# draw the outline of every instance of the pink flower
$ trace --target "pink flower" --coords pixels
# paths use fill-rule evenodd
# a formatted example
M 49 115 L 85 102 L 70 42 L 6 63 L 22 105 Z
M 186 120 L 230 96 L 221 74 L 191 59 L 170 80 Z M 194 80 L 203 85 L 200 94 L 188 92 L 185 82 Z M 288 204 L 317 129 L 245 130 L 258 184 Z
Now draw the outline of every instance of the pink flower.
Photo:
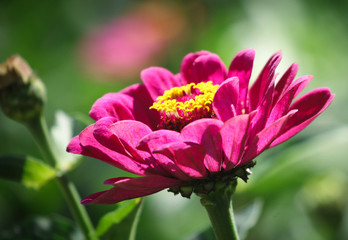
M 311 80 L 313 76 L 304 76 L 294 80 L 298 66 L 293 63 L 275 85 L 275 70 L 281 59 L 281 52 L 276 53 L 270 58 L 254 83 L 248 88 L 255 52 L 251 49 L 246 49 L 236 54 L 228 70 L 218 56 L 206 51 L 188 54 L 183 60 L 179 74 L 175 75 L 163 68 L 153 67 L 144 70 L 141 75 L 144 84 L 135 84 L 117 93 L 109 93 L 97 100 L 90 111 L 90 115 L 96 122 L 85 129 L 77 136 L 72 139 L 67 150 L 72 153 L 80 154 L 96 158 L 124 170 L 142 177 L 122 177 L 106 180 L 105 183 L 114 186 L 110 190 L 99 192 L 86 197 L 81 203 L 112 204 L 128 199 L 145 196 L 167 188 L 188 197 L 193 192 L 210 191 L 216 182 L 231 181 L 239 177 L 247 181 L 247 168 L 253 165 L 252 160 L 265 150 L 284 142 L 302 130 L 327 108 L 335 96 L 326 88 L 315 89 L 293 101 Z
M 158 2 L 154 3 L 148 2 L 144 2 L 136 5 L 125 13 L 113 19 L 105 25 L 100 26 L 95 29 L 84 38 L 79 48 L 79 59 L 86 71 L 93 75 L 100 80 L 130 80 L 136 77 L 140 70 L 161 58 L 166 48 L 170 46 L 178 37 L 182 38 L 185 24 L 185 20 L 178 7 Z

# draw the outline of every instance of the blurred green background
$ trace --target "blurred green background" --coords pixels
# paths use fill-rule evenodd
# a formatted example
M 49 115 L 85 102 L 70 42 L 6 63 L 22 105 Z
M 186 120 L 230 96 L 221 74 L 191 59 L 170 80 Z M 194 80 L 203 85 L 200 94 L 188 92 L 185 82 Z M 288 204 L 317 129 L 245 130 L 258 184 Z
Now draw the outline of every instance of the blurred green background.
M 287 1 L 271 0 L 259 1 L 255 0 L 233 1 L 222 0 L 164 1 L 106 0 L 36 1 L 0 0 L 0 62 L 4 61 L 16 52 L 26 59 L 46 84 L 48 96 L 45 112 L 49 125 L 53 125 L 56 111 L 61 110 L 77 119 L 79 124 L 74 135 L 86 124 L 92 123 L 87 114 L 95 100 L 108 92 L 115 92 L 135 82 L 140 82 L 140 70 L 151 65 L 163 66 L 176 73 L 179 69 L 181 60 L 187 53 L 204 49 L 217 53 L 227 66 L 237 52 L 245 48 L 255 48 L 256 54 L 252 79 L 256 78 L 265 63 L 274 52 L 282 49 L 283 59 L 276 71 L 281 75 L 294 61 L 299 64 L 298 77 L 309 74 L 315 77 L 304 92 L 317 87 L 329 87 L 336 96 L 331 106 L 303 132 L 284 144 L 266 152 L 259 157 L 248 184 L 240 183 L 234 198 L 234 203 L 238 224 L 245 227 L 239 232 L 248 240 L 255 239 L 348 239 L 348 113 L 347 109 L 348 95 L 347 67 L 348 63 L 348 2 L 343 0 L 326 1 L 322 0 Z M 196 197 L 187 200 L 165 191 L 145 198 L 145 204 L 136 239 L 143 240 L 211 239 L 211 231 L 198 235 L 209 228 L 209 219 Z M 35 217 L 51 217 L 55 215 L 71 218 L 60 191 L 53 181 L 38 191 L 28 189 L 16 183 L 0 180 L 0 233 L 5 232 Z M 105 179 L 125 175 L 118 170 L 94 159 L 84 158 L 80 166 L 69 174 L 82 196 L 108 188 L 102 184 Z M 25 154 L 41 158 L 32 138 L 24 127 L 6 117 L 0 111 L 0 155 Z M 102 215 L 116 206 L 86 206 L 95 224 Z

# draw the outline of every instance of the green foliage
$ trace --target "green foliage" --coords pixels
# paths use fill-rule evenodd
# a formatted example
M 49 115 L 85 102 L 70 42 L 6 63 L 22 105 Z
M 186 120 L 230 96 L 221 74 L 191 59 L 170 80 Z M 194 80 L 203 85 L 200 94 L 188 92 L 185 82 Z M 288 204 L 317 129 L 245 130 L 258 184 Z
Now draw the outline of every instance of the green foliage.
M 135 240 L 136 229 L 139 220 L 140 214 L 142 207 L 142 199 L 133 199 L 123 202 L 119 203 L 117 209 L 104 215 L 100 220 L 96 230 L 98 236 L 102 236 L 102 239 L 114 239 Z
M 60 172 L 68 172 L 75 168 L 79 164 L 81 159 L 81 155 L 70 154 L 66 152 L 66 148 L 68 144 L 73 137 L 74 123 L 73 119 L 68 115 L 62 111 L 57 111 L 55 115 L 55 123 L 50 132 L 52 136 L 54 144 L 56 148 L 58 155 L 59 160 L 57 168 Z
M 29 239 L 52 240 L 65 240 L 69 239 L 78 240 L 82 240 L 84 239 L 81 233 L 77 229 L 74 223 L 70 220 L 64 217 L 58 215 L 54 215 L 50 217 L 33 217 L 22 221 L 13 228 L 0 232 L 0 239 L 5 240 L 25 240 Z
M 0 158 L 0 178 L 14 181 L 19 182 L 29 188 L 38 189 L 44 185 L 50 180 L 56 176 L 56 171 L 52 168 L 46 164 L 41 161 L 29 156 L 4 156 Z

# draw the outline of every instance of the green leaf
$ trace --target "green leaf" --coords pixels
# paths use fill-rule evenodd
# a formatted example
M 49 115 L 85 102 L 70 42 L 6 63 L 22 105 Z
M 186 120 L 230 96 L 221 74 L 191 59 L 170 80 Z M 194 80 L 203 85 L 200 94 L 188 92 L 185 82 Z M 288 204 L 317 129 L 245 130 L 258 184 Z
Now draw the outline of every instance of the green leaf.
M 55 125 L 51 129 L 51 134 L 55 145 L 57 149 L 59 160 L 57 168 L 63 172 L 67 172 L 73 169 L 80 163 L 81 157 L 80 155 L 71 154 L 66 152 L 66 148 L 73 136 L 73 130 L 74 126 L 72 118 L 62 111 L 57 111 L 55 115 Z
M 102 237 L 102 239 L 123 239 L 134 240 L 136 232 L 137 224 L 139 220 L 140 214 L 142 207 L 142 201 L 139 197 L 138 199 L 129 200 L 118 204 L 118 208 L 113 211 L 108 213 L 102 217 L 96 229 L 97 235 Z
M 44 185 L 50 180 L 56 176 L 56 171 L 52 168 L 46 164 L 41 161 L 29 156 L 4 156 L 0 158 L 0 178 L 14 181 L 19 182 L 23 184 L 29 188 L 38 189 Z
M 262 210 L 263 204 L 262 200 L 258 199 L 254 201 L 244 209 L 237 211 L 235 211 L 235 215 L 237 226 L 238 231 L 240 239 L 246 239 L 248 233 L 257 223 L 260 217 Z
M 294 145 L 282 151 L 281 155 L 277 155 L 268 159 L 260 159 L 268 161 L 260 161 L 251 178 L 251 181 L 246 184 L 241 183 L 239 186 L 244 185 L 245 192 L 255 196 L 264 196 L 262 197 L 273 196 L 270 194 L 279 194 L 280 191 L 288 191 L 292 189 L 296 190 L 302 186 L 309 179 L 314 176 L 319 174 L 332 172 L 336 174 L 339 173 L 345 174 L 348 170 L 348 162 L 345 157 L 348 153 L 348 126 L 335 129 Z
M 70 239 L 79 240 L 83 240 L 84 238 L 82 234 L 76 226 L 71 220 L 59 215 L 53 215 L 49 217 L 37 216 L 22 220 L 14 226 L 10 228 L 5 229 L 0 232 L 0 239 L 5 240 L 14 240 L 37 239 L 48 239 L 61 240 Z

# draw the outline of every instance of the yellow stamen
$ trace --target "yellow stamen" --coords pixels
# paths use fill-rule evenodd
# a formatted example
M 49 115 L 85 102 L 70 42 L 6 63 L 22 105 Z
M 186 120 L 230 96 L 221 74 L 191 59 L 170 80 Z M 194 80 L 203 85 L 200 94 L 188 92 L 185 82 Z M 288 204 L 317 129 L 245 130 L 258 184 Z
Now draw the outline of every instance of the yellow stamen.
M 175 87 L 171 89 L 165 91 L 163 95 L 158 97 L 150 108 L 151 109 L 155 109 L 161 113 L 161 119 L 163 122 L 163 126 L 167 128 L 168 125 L 173 125 L 177 126 L 180 121 L 180 125 L 185 125 L 192 121 L 200 118 L 209 117 L 213 115 L 212 109 L 212 105 L 213 99 L 219 85 L 213 85 L 211 80 L 207 82 L 201 82 L 197 84 L 193 83 L 188 84 L 184 86 L 179 87 Z

